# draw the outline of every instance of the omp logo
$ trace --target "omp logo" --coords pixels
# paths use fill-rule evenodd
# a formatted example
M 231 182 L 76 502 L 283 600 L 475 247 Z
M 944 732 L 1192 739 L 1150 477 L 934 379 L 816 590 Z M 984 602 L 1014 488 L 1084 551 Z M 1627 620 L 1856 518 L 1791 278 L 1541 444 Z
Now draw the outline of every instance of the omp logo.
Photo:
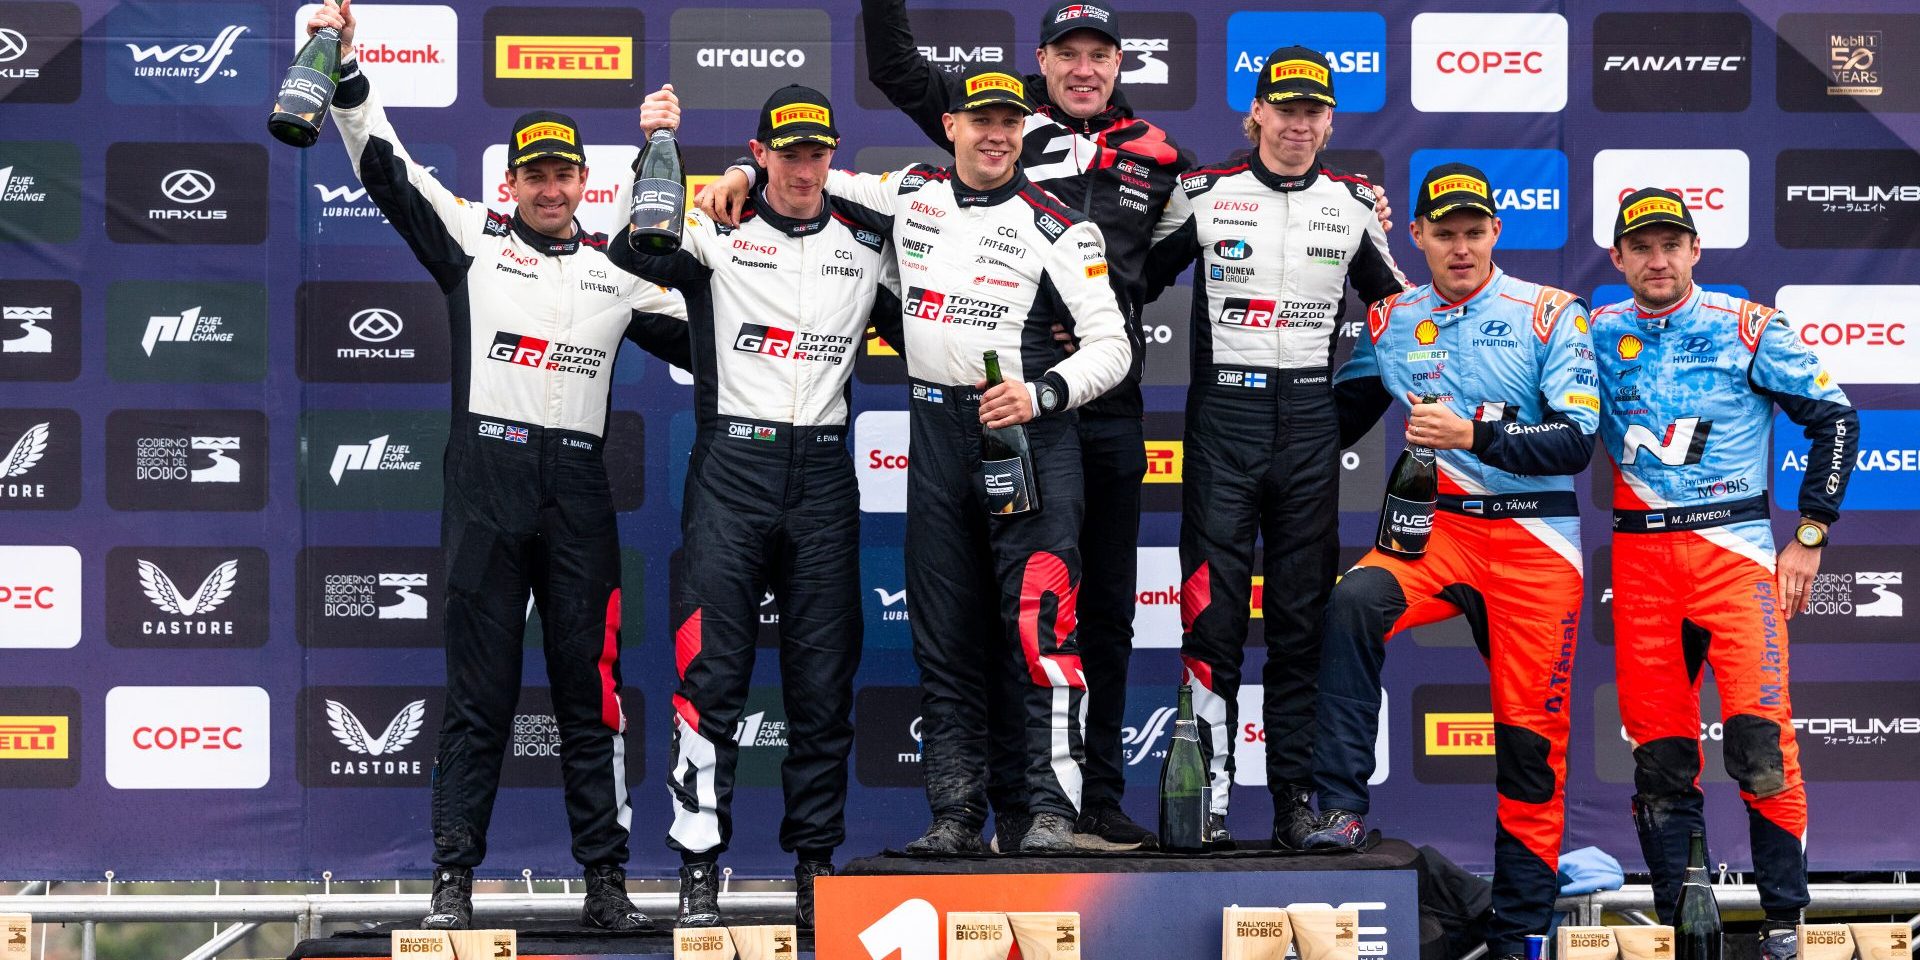
M 1491 756 L 1495 754 L 1495 726 L 1492 713 L 1429 713 L 1424 716 L 1426 754 L 1432 756 Z
M 1183 441 L 1161 440 L 1148 440 L 1145 444 L 1147 471 L 1142 482 L 1150 484 L 1181 484 L 1183 473 Z
M 0 480 L 24 476 L 43 459 L 50 436 L 50 421 L 30 426 L 13 444 L 5 458 L 0 460 Z
M 202 316 L 202 307 L 194 306 L 177 315 L 151 316 L 140 345 L 147 356 L 152 356 L 156 344 L 163 342 L 181 343 L 198 342 L 232 342 L 235 334 L 221 330 L 225 319 L 217 316 Z
M 503 35 L 495 37 L 495 77 L 503 79 L 631 80 L 633 75 L 632 38 L 611 36 L 516 36 Z
M 203 171 L 192 169 L 179 169 L 164 175 L 161 181 L 161 191 L 168 199 L 185 204 L 196 204 L 211 198 L 218 187 L 213 177 Z
M 544 356 L 549 346 L 548 341 L 536 338 L 502 332 L 497 334 L 488 354 L 490 359 L 525 366 L 540 368 Z
M 134 59 L 134 76 L 171 77 L 193 76 L 195 84 L 202 84 L 214 77 L 236 77 L 238 70 L 221 68 L 233 51 L 238 38 L 249 30 L 245 25 L 228 25 L 209 43 L 185 43 L 168 46 L 157 45 L 143 46 L 133 43 L 125 44 Z M 152 66 L 138 66 L 152 60 Z
M 790 355 L 794 335 L 793 331 L 757 324 L 743 323 L 735 339 L 733 350 L 784 358 Z
M 141 558 L 138 562 L 138 572 L 142 590 L 150 601 L 163 612 L 189 617 L 207 613 L 221 606 L 232 593 L 237 583 L 238 560 L 228 560 L 218 565 L 207 576 L 191 596 L 183 595 L 169 576 L 156 564 Z
M 66 716 L 0 716 L 0 760 L 68 759 L 70 755 L 70 718 Z
M 1701 460 L 1713 421 L 1692 417 L 1676 419 L 1667 426 L 1664 436 L 1656 438 L 1651 429 L 1642 424 L 1630 424 L 1625 431 L 1623 442 L 1625 448 L 1621 460 L 1623 465 L 1637 465 L 1641 451 L 1645 450 L 1661 463 L 1668 466 L 1696 465 Z
M 426 715 L 426 700 L 417 699 L 407 704 L 392 718 L 378 737 L 374 737 L 350 709 L 338 701 L 327 699 L 325 703 L 329 727 L 335 739 L 353 753 L 374 757 L 399 754 L 420 735 Z

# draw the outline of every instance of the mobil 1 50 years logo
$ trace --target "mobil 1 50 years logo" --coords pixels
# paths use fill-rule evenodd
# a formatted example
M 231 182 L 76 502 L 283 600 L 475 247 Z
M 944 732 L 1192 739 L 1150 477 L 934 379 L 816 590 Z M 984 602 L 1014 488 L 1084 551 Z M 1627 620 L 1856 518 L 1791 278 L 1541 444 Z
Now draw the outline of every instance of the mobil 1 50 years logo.
M 123 510 L 239 511 L 260 509 L 266 504 L 268 432 L 265 414 L 255 410 L 114 410 L 107 418 L 107 496 L 110 507 Z
M 116 242 L 142 244 L 258 244 L 265 238 L 268 224 L 266 147 L 257 143 L 146 143 L 122 142 L 108 145 L 106 168 L 107 237 Z
M 1778 20 L 1777 100 L 1782 109 L 1795 112 L 1908 112 L 1920 110 L 1920 13 L 1785 13 Z
M 107 557 L 108 639 L 116 647 L 258 647 L 267 642 L 268 600 L 268 565 L 265 551 L 256 547 L 115 547 Z
M 64 409 L 0 408 L 0 510 L 71 510 L 79 504 L 82 439 L 80 419 L 74 411 Z

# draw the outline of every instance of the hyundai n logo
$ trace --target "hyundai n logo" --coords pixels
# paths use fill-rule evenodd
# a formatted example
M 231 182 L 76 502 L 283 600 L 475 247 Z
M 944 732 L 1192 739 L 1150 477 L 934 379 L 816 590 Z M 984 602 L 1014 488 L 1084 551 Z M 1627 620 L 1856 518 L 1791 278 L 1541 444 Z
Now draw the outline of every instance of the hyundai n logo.
M 348 320 L 348 326 L 353 335 L 364 342 L 379 343 L 389 341 L 400 335 L 404 328 L 404 322 L 400 316 L 389 310 L 381 308 L 367 308 L 356 313 Z
M 161 189 L 166 197 L 174 202 L 186 204 L 196 204 L 207 200 L 215 193 L 216 183 L 210 175 L 202 171 L 191 169 L 181 169 L 169 173 L 162 178 Z

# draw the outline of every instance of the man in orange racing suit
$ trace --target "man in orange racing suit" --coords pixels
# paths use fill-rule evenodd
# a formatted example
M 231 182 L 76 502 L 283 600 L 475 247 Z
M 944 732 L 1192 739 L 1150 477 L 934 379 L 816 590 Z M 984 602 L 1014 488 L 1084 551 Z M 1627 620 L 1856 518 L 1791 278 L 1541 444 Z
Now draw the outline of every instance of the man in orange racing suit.
M 1726 767 L 1748 809 L 1752 853 L 1763 910 L 1760 951 L 1764 960 L 1789 960 L 1797 954 L 1796 925 L 1809 900 L 1804 849 L 1807 815 L 1788 689 L 1787 621 L 1804 603 L 1854 464 L 1860 424 L 1847 398 L 1777 310 L 1697 287 L 1690 276 L 1702 249 L 1691 213 L 1676 193 L 1649 188 L 1627 195 L 1615 220 L 1611 257 L 1633 292 L 1633 299 L 1596 310 L 1592 323 L 1603 390 L 1602 436 L 1616 468 L 1614 503 L 1614 614 L 1619 706 L 1635 759 L 1634 819 L 1663 920 L 1672 921 L 1693 830 L 1704 830 L 1699 700 L 1702 666 L 1711 665 L 1720 697 Z M 1794 541 L 1775 557 L 1767 503 L 1767 443 L 1775 405 L 1804 429 L 1811 444 L 1798 500 L 1801 517 Z
M 1395 398 L 1410 404 L 1406 440 L 1434 451 L 1439 473 L 1439 496 L 1423 558 L 1403 559 L 1372 550 L 1334 587 L 1326 619 L 1314 755 L 1321 818 L 1304 845 L 1310 848 L 1358 848 L 1363 844 L 1387 636 L 1464 613 L 1490 670 L 1499 802 L 1488 948 L 1492 958 L 1519 957 L 1529 934 L 1545 934 L 1552 916 L 1562 830 L 1571 673 L 1582 588 L 1582 561 L 1573 477 L 1589 464 L 1599 405 L 1585 304 L 1566 292 L 1509 277 L 1491 261 L 1500 226 L 1492 188 L 1481 170 L 1458 163 L 1437 166 L 1421 181 L 1411 230 L 1434 280 L 1374 304 L 1352 360 L 1335 376 L 1343 445 L 1360 438 Z

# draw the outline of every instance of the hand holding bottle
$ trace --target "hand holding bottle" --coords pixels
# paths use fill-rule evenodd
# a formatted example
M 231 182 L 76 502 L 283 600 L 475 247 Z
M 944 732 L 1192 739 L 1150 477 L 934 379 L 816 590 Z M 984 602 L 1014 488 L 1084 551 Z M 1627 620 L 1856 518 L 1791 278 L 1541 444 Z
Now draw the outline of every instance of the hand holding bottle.
M 672 84 L 668 83 L 644 99 L 640 111 L 640 125 L 644 135 L 650 136 L 657 130 L 677 131 L 680 120 L 680 104 Z
M 345 0 L 337 5 L 330 0 L 316 11 L 306 24 L 306 35 L 311 38 L 322 28 L 331 27 L 340 34 L 340 56 L 342 60 L 351 59 L 353 55 L 352 44 L 357 23 L 351 11 L 351 0 Z
M 1406 433 L 1408 442 L 1434 449 L 1470 449 L 1473 444 L 1473 423 L 1454 412 L 1448 405 L 1438 402 L 1427 402 L 1410 391 L 1404 395 L 1411 406 Z

